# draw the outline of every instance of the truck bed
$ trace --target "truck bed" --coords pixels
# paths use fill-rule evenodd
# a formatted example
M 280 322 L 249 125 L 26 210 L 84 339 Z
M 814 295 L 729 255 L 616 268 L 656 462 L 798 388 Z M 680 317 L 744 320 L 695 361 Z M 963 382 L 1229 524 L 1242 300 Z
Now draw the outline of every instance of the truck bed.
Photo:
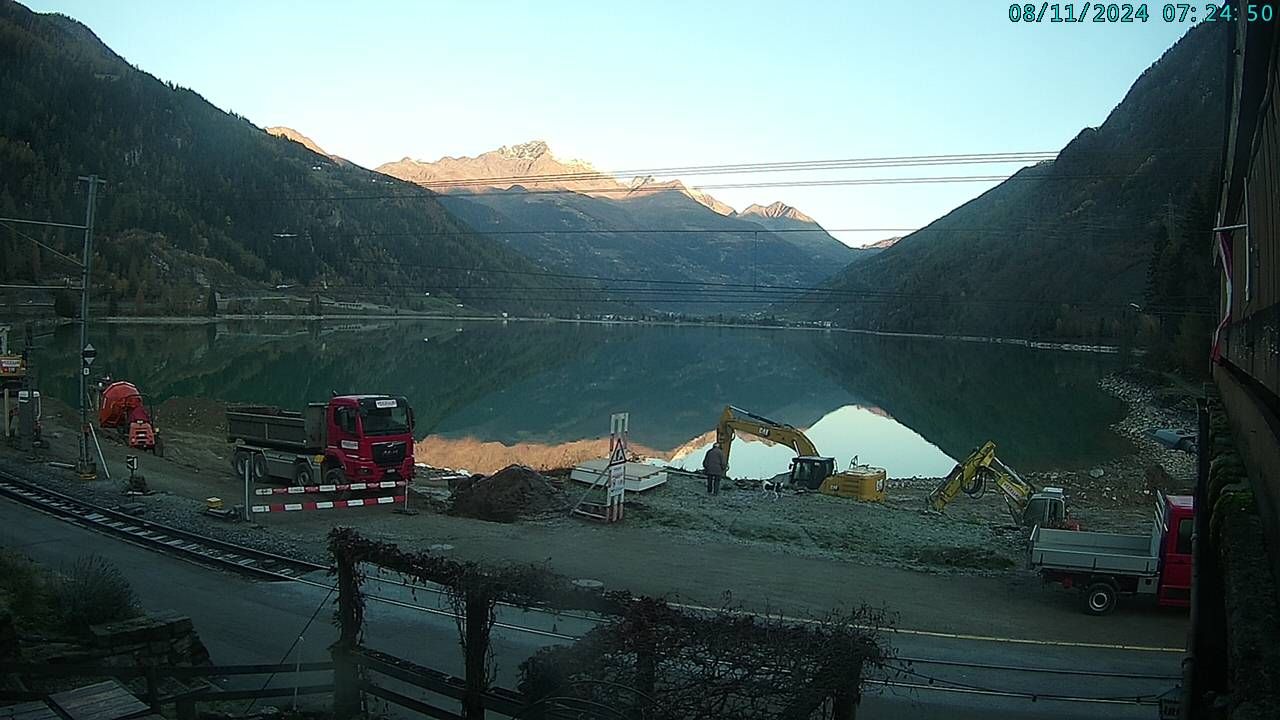
M 1030 564 L 1033 569 L 1044 569 L 1126 575 L 1149 576 L 1158 573 L 1160 532 L 1155 527 L 1150 535 L 1135 535 L 1050 529 L 1035 527 L 1030 538 Z
M 305 413 L 287 411 L 268 406 L 240 406 L 227 408 L 226 413 L 228 441 L 242 441 L 247 444 L 301 452 L 313 452 L 323 447 L 322 425 L 323 405 L 318 410 L 309 406 Z

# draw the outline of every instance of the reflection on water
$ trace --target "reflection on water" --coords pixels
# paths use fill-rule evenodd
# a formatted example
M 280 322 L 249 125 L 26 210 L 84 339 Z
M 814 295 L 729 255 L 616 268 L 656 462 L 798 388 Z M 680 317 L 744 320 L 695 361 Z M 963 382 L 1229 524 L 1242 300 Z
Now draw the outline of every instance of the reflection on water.
M 1108 427 L 1123 416 L 1123 404 L 1099 390 L 1096 382 L 1116 361 L 1111 357 L 959 342 L 781 330 L 560 323 L 407 321 L 345 325 L 234 322 L 211 325 L 98 325 L 90 339 L 100 351 L 93 370 L 135 382 L 157 402 L 175 396 L 292 406 L 327 398 L 331 392 L 380 392 L 407 395 L 416 410 L 418 437 L 431 436 L 433 447 L 457 449 L 487 443 L 544 447 L 549 458 L 558 447 L 607 435 L 609 413 L 629 411 L 632 441 L 665 456 L 681 450 L 681 462 L 697 464 L 723 407 L 729 403 L 809 430 L 819 450 L 846 465 L 855 453 L 864 462 L 886 466 L 894 476 L 937 475 L 986 439 L 997 441 L 1002 459 L 1023 470 L 1086 467 L 1130 450 Z M 74 327 L 66 326 L 35 352 L 44 392 L 75 404 L 78 341 Z M 735 475 L 751 467 L 786 469 L 790 452 L 741 442 L 732 451 Z
M 858 462 L 886 468 L 890 477 L 935 477 L 944 475 L 953 468 L 955 461 L 919 434 L 888 416 L 880 409 L 848 405 L 828 413 L 805 431 L 823 456 L 835 458 L 837 467 L 843 469 L 857 456 Z M 788 471 L 794 451 L 786 447 L 752 440 L 758 439 L 739 437 L 732 445 L 730 456 L 730 477 L 764 478 Z M 700 445 L 683 450 L 673 458 L 673 465 L 687 469 L 700 469 L 703 456 L 712 443 L 710 439 Z M 785 423 L 784 418 L 770 418 Z

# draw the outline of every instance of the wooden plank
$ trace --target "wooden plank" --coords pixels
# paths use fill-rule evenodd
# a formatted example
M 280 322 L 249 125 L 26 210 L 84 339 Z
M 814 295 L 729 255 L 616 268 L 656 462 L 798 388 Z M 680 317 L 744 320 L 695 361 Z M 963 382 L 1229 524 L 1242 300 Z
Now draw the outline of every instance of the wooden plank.
M 378 651 L 359 647 L 353 654 L 353 660 L 366 669 L 446 697 L 461 700 L 465 694 L 465 680 Z M 481 696 L 485 708 L 509 715 L 518 712 L 526 705 L 520 694 L 498 688 L 491 688 Z
M 48 677 L 97 677 L 104 676 L 125 679 L 143 676 L 145 670 L 141 667 L 113 667 L 102 665 L 78 664 L 22 663 L 0 663 L 0 674 L 36 674 Z M 165 669 L 162 674 L 167 675 L 178 668 Z
M 108 676 L 121 680 L 145 675 L 143 667 L 117 667 L 101 665 L 86 665 L 31 663 L 0 663 L 0 674 L 38 674 L 44 676 L 69 677 L 85 677 Z M 272 664 L 179 667 L 157 668 L 158 677 L 188 678 L 281 673 L 293 673 L 297 667 L 296 663 Z M 333 661 L 301 663 L 300 672 L 332 671 Z
M 41 700 L 0 707 L 0 719 L 7 720 L 59 720 L 57 713 Z
M 310 695 L 331 693 L 334 687 L 332 683 L 323 684 L 282 687 L 252 688 L 240 690 L 223 690 L 215 689 L 201 690 L 184 694 L 178 697 L 166 698 L 166 701 L 175 701 L 179 699 L 197 701 L 221 701 L 264 698 L 289 697 L 295 695 Z
M 151 712 L 150 707 L 137 698 L 116 680 L 109 680 L 80 688 L 51 695 L 49 699 L 50 704 L 62 715 L 69 720 L 123 720 L 129 718 L 136 718 Z
M 440 720 L 463 720 L 462 715 L 434 706 L 422 701 L 379 686 L 366 680 L 361 686 L 364 691 L 368 693 L 420 714 Z

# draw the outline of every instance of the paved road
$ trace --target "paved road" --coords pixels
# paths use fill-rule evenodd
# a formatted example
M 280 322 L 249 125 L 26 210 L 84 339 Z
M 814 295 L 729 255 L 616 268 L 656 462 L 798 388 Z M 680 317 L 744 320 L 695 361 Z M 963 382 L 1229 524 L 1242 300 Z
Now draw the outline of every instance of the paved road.
M 983 718 L 1000 716 L 1026 718 L 1157 718 L 1155 706 L 1027 698 L 999 693 L 1038 693 L 1093 698 L 1115 698 L 1159 694 L 1176 685 L 1180 657 L 1177 653 L 1123 650 L 1055 644 L 1038 644 L 897 633 L 891 639 L 901 657 L 912 659 L 911 669 L 921 676 L 897 676 L 889 687 L 874 679 L 859 714 L 863 718 Z M 201 567 L 110 538 L 5 501 L 0 501 L 0 545 L 21 551 L 41 563 L 59 567 L 92 552 L 113 561 L 132 582 L 140 601 L 151 610 L 169 609 L 191 616 L 215 662 L 229 664 L 328 660 L 327 647 L 336 638 L 326 577 L 311 578 L 314 584 L 254 581 Z M 368 604 L 366 639 L 369 645 L 454 674 L 461 674 L 461 658 L 454 621 L 444 614 L 427 614 L 420 609 L 442 607 L 439 596 L 419 590 L 415 596 L 396 584 L 374 582 L 369 593 L 383 599 Z M 592 624 L 587 618 L 504 610 L 493 635 L 499 685 L 514 686 L 520 662 L 542 646 L 563 641 L 555 635 L 578 635 Z M 948 690 L 928 686 L 929 678 L 970 686 Z M 1099 674 L 1090 676 L 1025 670 L 1026 667 Z M 503 623 L 541 629 L 541 634 L 506 628 Z M 281 684 L 291 684 L 293 678 L 279 678 Z M 1120 673 L 1142 677 L 1108 677 Z

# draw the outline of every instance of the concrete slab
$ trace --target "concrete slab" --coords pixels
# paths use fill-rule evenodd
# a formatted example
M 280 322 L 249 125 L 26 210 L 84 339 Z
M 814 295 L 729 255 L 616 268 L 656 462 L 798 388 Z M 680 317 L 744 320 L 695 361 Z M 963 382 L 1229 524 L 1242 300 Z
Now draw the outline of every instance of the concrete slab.
M 667 483 L 666 470 L 661 467 L 635 462 L 627 462 L 624 484 L 626 492 L 643 492 Z M 608 464 L 608 458 L 599 458 L 579 463 L 571 472 L 570 479 L 583 484 L 601 483 Z

